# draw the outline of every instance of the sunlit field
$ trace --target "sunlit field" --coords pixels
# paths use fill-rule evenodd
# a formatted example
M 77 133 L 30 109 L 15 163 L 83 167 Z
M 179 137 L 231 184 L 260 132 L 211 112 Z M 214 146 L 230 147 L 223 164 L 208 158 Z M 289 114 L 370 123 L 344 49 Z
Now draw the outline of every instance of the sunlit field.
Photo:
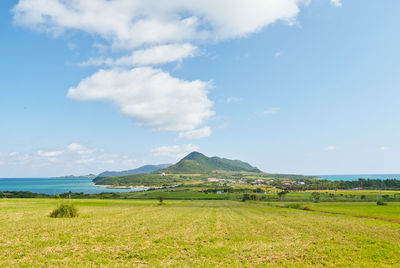
M 399 219 L 398 215 L 400 204 L 392 202 L 385 207 L 378 207 L 375 203 L 311 204 L 313 208 L 327 211 L 342 212 L 349 215 L 338 215 L 319 212 L 277 207 L 266 202 L 241 202 L 224 200 L 208 201 L 178 201 L 166 200 L 164 205 L 159 205 L 157 200 L 73 200 L 80 213 L 79 218 L 67 219 L 50 218 L 48 213 L 58 205 L 59 201 L 50 199 L 1 199 L 0 204 L 0 266 L 44 266 L 164 266 L 217 266 L 228 267 L 257 266 L 268 267 L 285 266 L 289 267 L 318 266 L 332 266 L 371 267 L 394 266 L 400 262 L 400 224 L 382 220 L 388 218 Z M 351 215 L 365 215 L 378 218 L 374 219 L 358 218 Z
M 313 204 L 311 207 L 316 210 L 328 212 L 341 213 L 355 216 L 374 217 L 384 220 L 391 220 L 396 221 L 400 223 L 400 203 L 396 202 L 392 202 L 385 206 L 377 206 L 376 203 L 323 203 Z

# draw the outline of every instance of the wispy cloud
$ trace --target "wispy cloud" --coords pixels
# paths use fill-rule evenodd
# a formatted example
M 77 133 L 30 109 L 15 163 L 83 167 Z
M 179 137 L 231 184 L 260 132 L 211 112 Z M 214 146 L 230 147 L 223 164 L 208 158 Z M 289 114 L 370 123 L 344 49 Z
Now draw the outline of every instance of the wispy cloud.
M 121 67 L 130 67 L 159 65 L 167 63 L 176 62 L 180 63 L 186 58 L 190 58 L 195 56 L 199 54 L 197 47 L 187 43 L 183 44 L 174 44 L 155 46 L 150 48 L 138 50 L 133 51 L 130 55 L 121 57 L 117 59 L 107 58 L 91 58 L 84 62 L 77 64 L 82 67 L 91 66 L 104 66 L 102 65 Z
M 229 97 L 226 99 L 226 103 L 232 103 L 239 102 L 242 100 L 240 98 L 234 97 Z
M 179 138 L 192 139 L 198 139 L 210 136 L 212 132 L 210 127 L 206 126 L 205 127 L 197 129 L 179 133 Z
M 336 147 L 331 145 L 332 146 L 328 146 L 323 149 L 326 151 L 333 151 L 337 149 Z
M 63 150 L 55 151 L 49 151 L 39 150 L 35 153 L 39 156 L 44 157 L 53 157 L 58 156 L 64 153 L 64 151 Z
M 78 46 L 74 43 L 70 43 L 72 42 L 68 43 L 67 44 L 68 49 L 73 50 L 75 50 L 77 47 Z
M 265 110 L 264 109 L 263 114 L 269 116 L 267 115 L 272 115 L 278 113 L 280 109 L 278 108 L 269 108 Z
M 78 143 L 72 143 L 63 148 L 48 150 L 43 149 L 28 153 L 20 152 L 0 153 L 0 162 L 4 165 L 11 167 L 37 168 L 42 167 L 51 166 L 55 169 L 57 168 L 62 170 L 67 166 L 71 168 L 71 171 L 75 170 L 80 170 L 85 167 L 89 170 L 93 170 L 100 169 L 101 172 L 105 169 L 115 169 L 132 168 L 141 162 L 127 155 L 113 154 L 107 154 L 102 150 L 92 149 Z
M 330 0 L 330 2 L 333 6 L 337 7 L 341 7 L 342 5 L 342 4 L 341 0 Z
M 191 152 L 200 150 L 198 149 L 200 148 L 196 145 L 190 144 L 184 144 L 186 145 L 181 145 L 163 146 L 152 149 L 151 152 L 156 156 L 162 156 L 174 158 L 181 158 L 185 156 Z
M 75 152 L 79 154 L 84 155 L 92 154 L 97 150 L 93 149 L 89 149 L 81 144 L 73 143 L 69 145 L 68 148 L 71 152 Z

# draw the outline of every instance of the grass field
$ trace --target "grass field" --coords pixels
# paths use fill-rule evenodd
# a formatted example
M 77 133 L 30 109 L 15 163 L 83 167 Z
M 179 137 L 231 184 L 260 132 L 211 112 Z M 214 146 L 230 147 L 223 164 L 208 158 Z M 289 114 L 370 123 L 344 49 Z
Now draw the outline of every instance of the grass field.
M 319 211 L 322 211 L 338 213 L 342 213 L 355 216 L 376 217 L 381 219 L 397 221 L 400 223 L 400 203 L 396 202 L 392 202 L 385 206 L 377 206 L 376 203 L 324 203 L 312 204 L 312 208 Z
M 397 266 L 400 261 L 400 224 L 374 219 L 357 218 L 349 215 L 363 213 L 373 217 L 396 217 L 400 207 L 400 203 L 392 203 L 384 207 L 379 207 L 372 203 L 331 204 L 312 204 L 313 207 L 323 210 L 348 213 L 349 216 L 275 207 L 265 202 L 203 201 L 165 201 L 165 205 L 158 206 L 156 200 L 77 200 L 73 201 L 80 211 L 80 217 L 72 219 L 55 219 L 47 216 L 59 201 L 50 199 L 1 199 L 0 204 L 0 266 L 41 266 L 45 267 L 52 266 L 171 266 L 175 267 L 204 266 L 242 267 L 247 266 L 272 267 L 281 266 L 293 267 L 316 266 L 377 267 Z

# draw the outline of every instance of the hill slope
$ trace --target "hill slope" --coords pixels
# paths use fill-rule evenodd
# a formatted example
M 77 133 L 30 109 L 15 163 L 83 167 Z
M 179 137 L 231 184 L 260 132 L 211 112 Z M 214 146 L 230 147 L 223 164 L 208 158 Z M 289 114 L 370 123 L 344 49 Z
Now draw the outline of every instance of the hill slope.
M 141 174 L 149 174 L 168 167 L 172 165 L 170 164 L 162 164 L 158 165 L 145 165 L 141 167 L 135 169 L 122 171 L 106 171 L 98 175 L 97 177 L 101 177 L 120 176 L 132 175 Z
M 192 152 L 177 163 L 167 168 L 157 171 L 157 173 L 178 174 L 202 173 L 206 173 L 216 171 L 236 171 L 257 172 L 261 172 L 258 168 L 254 167 L 247 163 L 239 160 L 233 160 L 217 157 L 208 157 L 198 152 Z

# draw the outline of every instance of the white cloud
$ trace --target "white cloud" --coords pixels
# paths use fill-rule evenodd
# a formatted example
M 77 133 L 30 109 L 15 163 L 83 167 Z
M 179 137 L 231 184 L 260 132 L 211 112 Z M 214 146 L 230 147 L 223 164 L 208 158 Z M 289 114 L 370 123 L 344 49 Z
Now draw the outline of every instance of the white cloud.
M 281 57 L 282 55 L 282 53 L 283 52 L 279 51 L 275 53 L 275 57 Z
M 333 151 L 337 149 L 335 146 L 328 146 L 324 149 L 327 151 Z
M 275 114 L 279 112 L 279 108 L 269 108 L 263 111 L 264 116 L 265 115 L 270 115 Z
M 205 127 L 197 129 L 179 133 L 179 138 L 192 139 L 198 139 L 210 136 L 212 131 L 211 131 L 210 127 L 206 126 Z
M 341 0 L 330 0 L 330 2 L 333 6 L 337 7 L 341 7 L 342 5 L 342 4 Z
M 44 157 L 53 157 L 58 156 L 64 153 L 64 151 L 49 151 L 39 150 L 35 153 L 39 156 Z
M 191 144 L 184 144 L 186 145 L 182 145 L 164 146 L 158 147 L 151 150 L 152 153 L 157 156 L 164 156 L 174 158 L 181 158 L 194 151 L 198 151 L 199 147 L 195 145 Z
M 133 117 L 139 124 L 155 130 L 178 131 L 186 131 L 195 129 L 214 114 L 212 108 L 213 104 L 207 97 L 207 89 L 211 84 L 200 81 L 187 81 L 172 77 L 169 73 L 164 72 L 159 69 L 155 69 L 148 67 L 143 67 L 130 70 L 101 70 L 90 77 L 85 79 L 75 88 L 71 88 L 68 93 L 68 97 L 78 100 L 103 100 L 110 101 L 118 105 L 122 113 Z
M 58 35 L 67 30 L 78 30 L 97 35 L 109 41 L 116 47 L 131 48 L 139 47 L 146 44 L 161 44 L 181 42 L 195 40 L 232 38 L 244 36 L 260 30 L 270 24 L 280 20 L 290 22 L 294 20 L 299 12 L 299 3 L 305 2 L 300 0 L 218 0 L 171 0 L 166 4 L 159 0 L 116 0 L 112 1 L 104 0 L 88 1 L 66 0 L 20 0 L 17 5 L 13 8 L 14 20 L 17 24 Z
M 387 150 L 389 148 L 385 146 L 381 146 L 380 149 L 381 150 Z

